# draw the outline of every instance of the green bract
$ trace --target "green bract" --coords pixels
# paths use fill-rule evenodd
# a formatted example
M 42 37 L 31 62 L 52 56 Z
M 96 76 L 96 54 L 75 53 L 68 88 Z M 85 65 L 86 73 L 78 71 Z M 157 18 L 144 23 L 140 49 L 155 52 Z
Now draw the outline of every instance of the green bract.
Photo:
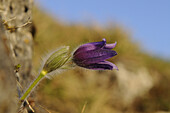
M 52 72 L 60 68 L 67 63 L 67 62 L 71 57 L 70 53 L 69 52 L 69 46 L 65 46 L 60 48 L 59 49 L 52 53 L 46 61 L 43 67 L 43 68 L 40 73 L 37 77 L 30 85 L 28 88 L 20 98 L 21 101 L 24 101 L 30 94 L 33 90 L 44 77 L 51 72 Z
M 44 65 L 43 70 L 44 71 L 48 73 L 49 73 L 56 70 L 57 69 L 61 67 L 68 61 L 70 57 L 69 50 L 69 46 L 65 46 L 60 48 L 52 54 L 47 60 Z

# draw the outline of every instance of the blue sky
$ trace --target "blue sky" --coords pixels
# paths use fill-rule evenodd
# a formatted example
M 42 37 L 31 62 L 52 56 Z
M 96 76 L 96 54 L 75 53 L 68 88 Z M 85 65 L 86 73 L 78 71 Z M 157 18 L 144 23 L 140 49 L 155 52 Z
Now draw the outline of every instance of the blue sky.
M 170 59 L 170 0 L 36 0 L 37 4 L 43 8 L 43 9 L 55 16 L 67 22 L 74 23 L 78 22 L 79 23 L 86 23 L 90 21 L 94 22 L 95 21 L 101 25 L 105 25 L 109 22 L 116 22 L 121 25 L 128 29 L 132 34 L 132 39 L 141 43 L 140 45 L 142 45 L 142 49 L 152 54 L 163 58 Z

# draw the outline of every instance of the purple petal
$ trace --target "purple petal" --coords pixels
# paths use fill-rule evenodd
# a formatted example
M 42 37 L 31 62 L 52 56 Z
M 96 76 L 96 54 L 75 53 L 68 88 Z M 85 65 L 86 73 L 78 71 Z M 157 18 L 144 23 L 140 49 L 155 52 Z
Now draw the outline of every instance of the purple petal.
M 81 45 L 74 53 L 73 55 L 76 55 L 82 52 L 93 50 L 99 49 L 103 47 L 106 43 L 106 41 L 104 38 L 103 41 L 98 42 L 94 42 Z
M 118 70 L 117 66 L 114 64 L 110 62 L 106 61 L 105 60 L 114 56 L 117 55 L 116 51 L 110 50 L 112 49 L 116 46 L 117 42 L 110 44 L 106 44 L 106 40 L 104 38 L 103 41 L 99 42 L 94 42 L 81 45 L 74 53 L 73 56 L 73 62 L 77 64 L 78 66 L 90 69 L 97 70 L 109 70 L 116 69 Z
M 88 51 L 80 53 L 74 56 L 74 59 L 82 61 L 87 64 L 92 63 L 97 63 L 97 62 L 105 60 L 114 56 L 117 55 L 117 52 L 112 50 L 100 49 L 98 50 Z
M 115 69 L 118 70 L 118 67 L 114 64 L 108 61 L 103 61 L 101 62 L 92 64 L 85 66 L 84 67 L 88 69 L 99 70 L 111 70 Z
M 112 49 L 116 46 L 117 42 L 110 44 L 106 44 L 104 47 L 104 49 Z

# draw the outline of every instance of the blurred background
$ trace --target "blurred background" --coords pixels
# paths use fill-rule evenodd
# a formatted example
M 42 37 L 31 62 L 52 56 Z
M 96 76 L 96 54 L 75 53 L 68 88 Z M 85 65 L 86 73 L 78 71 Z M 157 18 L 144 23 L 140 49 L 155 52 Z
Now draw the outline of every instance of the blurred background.
M 56 76 L 51 80 L 43 80 L 37 89 L 37 102 L 47 110 L 51 111 L 53 113 L 136 113 L 140 112 L 149 113 L 157 113 L 170 112 L 170 51 L 169 52 L 170 44 L 170 36 L 169 32 L 170 22 L 170 17 L 169 13 L 170 9 L 170 1 L 166 0 L 162 1 L 158 0 L 149 0 L 151 1 L 144 0 L 140 1 L 130 0 L 124 1 L 106 0 L 108 1 L 100 0 L 87 1 L 69 0 L 56 1 L 52 0 L 50 1 L 44 0 L 36 0 L 34 9 L 33 10 L 33 21 L 35 25 L 34 31 L 35 35 L 34 40 L 34 49 L 33 64 L 35 76 L 41 65 L 41 58 L 47 53 L 61 46 L 66 45 L 70 46 L 72 50 L 84 43 L 100 41 L 105 37 L 108 43 L 118 42 L 118 43 L 114 50 L 117 51 L 118 55 L 108 60 L 118 65 L 119 71 L 114 70 L 112 71 L 95 71 L 79 68 L 62 73 Z M 84 105 L 85 110 L 82 111 Z

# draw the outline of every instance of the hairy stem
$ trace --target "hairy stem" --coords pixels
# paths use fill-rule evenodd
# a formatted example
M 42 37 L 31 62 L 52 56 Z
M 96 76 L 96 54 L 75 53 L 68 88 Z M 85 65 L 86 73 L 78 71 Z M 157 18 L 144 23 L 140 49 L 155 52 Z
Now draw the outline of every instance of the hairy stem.
M 46 72 L 42 70 L 37 78 L 32 82 L 28 88 L 24 93 L 20 99 L 20 101 L 24 101 L 30 94 L 33 90 L 38 84 L 47 73 L 48 72 Z

